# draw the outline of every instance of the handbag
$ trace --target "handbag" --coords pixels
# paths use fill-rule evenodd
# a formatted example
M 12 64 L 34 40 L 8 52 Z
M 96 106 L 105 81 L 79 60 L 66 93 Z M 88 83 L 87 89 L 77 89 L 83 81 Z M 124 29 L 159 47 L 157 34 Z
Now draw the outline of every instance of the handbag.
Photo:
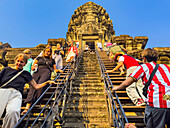
M 12 81 L 24 71 L 25 70 L 22 70 L 19 72 L 8 81 L 0 87 L 1 89 L 3 87 Z
M 159 66 L 159 64 L 156 64 L 156 65 L 153 71 L 152 72 L 150 77 L 148 81 L 143 89 L 143 94 L 146 98 L 147 97 L 147 93 L 148 87 L 149 87 L 154 75 L 155 75 L 156 72 Z

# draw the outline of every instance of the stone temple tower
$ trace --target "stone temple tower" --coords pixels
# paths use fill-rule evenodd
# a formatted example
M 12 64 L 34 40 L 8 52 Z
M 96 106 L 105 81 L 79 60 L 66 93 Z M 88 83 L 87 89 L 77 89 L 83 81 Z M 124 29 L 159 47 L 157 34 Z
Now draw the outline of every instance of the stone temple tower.
M 69 41 L 74 40 L 79 41 L 80 45 L 80 49 L 84 49 L 83 48 L 87 43 L 92 49 L 94 48 L 96 43 L 99 42 L 103 43 L 101 44 L 103 45 L 105 41 L 110 41 L 111 39 L 111 37 L 115 36 L 115 32 L 113 29 L 112 19 L 111 21 L 107 12 L 106 14 L 106 10 L 103 7 L 92 2 L 88 2 L 83 5 L 77 8 L 71 18 L 68 27 L 68 31 L 66 37 L 68 42 Z

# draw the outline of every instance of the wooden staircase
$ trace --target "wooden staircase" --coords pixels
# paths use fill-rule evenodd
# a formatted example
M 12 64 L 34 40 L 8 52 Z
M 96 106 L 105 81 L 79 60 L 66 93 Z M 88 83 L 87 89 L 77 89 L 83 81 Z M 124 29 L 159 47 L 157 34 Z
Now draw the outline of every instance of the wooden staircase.
M 127 95 L 125 88 L 124 90 L 118 91 L 116 91 L 117 94 L 124 110 L 129 122 L 132 123 L 133 123 L 139 128 L 143 128 L 145 127 L 144 122 L 144 112 L 145 106 L 135 106 Z M 120 76 L 119 74 L 120 72 L 118 71 L 113 72 L 115 73 L 109 73 L 109 76 L 112 82 L 113 86 L 118 86 L 126 79 L 126 75 Z M 109 58 L 106 54 L 106 52 L 100 52 L 100 55 L 105 66 L 106 70 L 110 70 L 114 68 L 114 63 L 110 62 Z M 118 108 L 120 107 L 118 106 L 117 106 Z
M 98 62 L 96 56 L 96 54 L 90 54 L 84 53 L 83 58 L 78 68 L 78 73 L 77 73 L 75 81 L 73 85 L 73 89 L 71 97 L 67 105 L 67 110 L 65 118 L 65 122 L 63 126 L 65 128 L 65 127 L 70 128 L 74 127 L 83 128 L 108 128 L 110 127 L 107 107 L 106 102 L 106 98 L 104 92 L 104 85 L 101 81 L 100 69 L 99 68 Z

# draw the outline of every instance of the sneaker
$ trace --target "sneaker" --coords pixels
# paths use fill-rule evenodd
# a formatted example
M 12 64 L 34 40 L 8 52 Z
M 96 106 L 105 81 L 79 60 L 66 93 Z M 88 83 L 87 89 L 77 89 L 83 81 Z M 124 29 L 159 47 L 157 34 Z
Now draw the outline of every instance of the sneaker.
M 137 106 L 145 106 L 146 104 L 143 99 L 138 99 L 138 101 L 136 105 Z

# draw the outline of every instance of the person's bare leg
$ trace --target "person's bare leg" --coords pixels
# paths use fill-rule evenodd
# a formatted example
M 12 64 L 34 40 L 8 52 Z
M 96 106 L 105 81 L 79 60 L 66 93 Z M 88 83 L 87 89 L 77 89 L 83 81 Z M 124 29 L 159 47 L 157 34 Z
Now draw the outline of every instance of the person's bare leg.
M 122 66 L 118 69 L 122 72 L 118 75 L 122 75 L 126 73 L 123 71 L 123 66 Z

